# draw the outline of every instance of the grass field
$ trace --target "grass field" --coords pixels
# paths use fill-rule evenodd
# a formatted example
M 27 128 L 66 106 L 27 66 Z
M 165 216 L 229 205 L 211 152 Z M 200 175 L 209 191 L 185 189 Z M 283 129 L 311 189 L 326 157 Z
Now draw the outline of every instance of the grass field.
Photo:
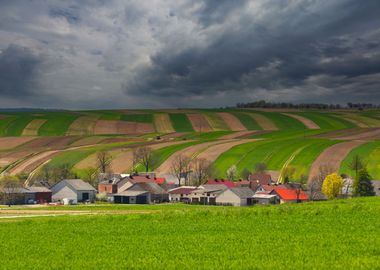
M 70 126 L 76 119 L 80 117 L 80 115 L 78 114 L 62 112 L 49 112 L 51 113 L 45 115 L 44 118 L 48 120 L 40 127 L 38 134 L 42 136 L 61 136 L 65 135 L 68 130 Z
M 355 155 L 359 155 L 367 166 L 367 168 L 371 176 L 375 179 L 380 179 L 380 141 L 373 141 L 375 142 L 370 142 L 362 145 L 352 150 L 347 156 L 344 160 L 341 167 L 341 172 L 349 175 L 354 176 L 354 171 L 350 170 L 349 165 L 354 157 Z
M 263 115 L 269 119 L 280 129 L 287 130 L 302 129 L 306 129 L 306 127 L 299 121 L 295 119 L 288 116 L 286 116 L 280 113 L 274 112 L 265 112 L 259 111 L 261 112 L 256 112 L 254 113 Z
M 247 129 L 248 130 L 262 130 L 262 128 L 252 117 L 245 113 L 241 112 L 231 112 L 233 115 L 237 117 L 240 121 Z
M 191 123 L 187 117 L 186 114 L 180 113 L 172 113 L 174 114 L 169 114 L 170 119 L 174 128 L 177 132 L 190 132 L 194 131 L 193 127 L 192 127 Z
M 0 252 L 2 269 L 203 269 L 379 269 L 380 235 L 376 233 L 380 225 L 380 198 L 367 198 L 317 203 L 244 208 L 173 205 L 147 206 L 99 206 L 70 207 L 66 210 L 89 210 L 95 215 L 23 218 L 2 220 L 0 224 Z

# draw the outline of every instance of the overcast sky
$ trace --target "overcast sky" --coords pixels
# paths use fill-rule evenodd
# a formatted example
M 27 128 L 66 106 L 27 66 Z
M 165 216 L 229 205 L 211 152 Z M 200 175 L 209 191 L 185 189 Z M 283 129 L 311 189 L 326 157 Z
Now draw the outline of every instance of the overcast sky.
M 275 101 L 344 103 L 349 101 L 380 103 L 380 0 L 312 0 L 308 1 L 268 0 L 182 0 L 108 0 L 0 1 L 0 107 L 40 107 L 77 109 L 100 108 L 217 107 L 261 99 Z

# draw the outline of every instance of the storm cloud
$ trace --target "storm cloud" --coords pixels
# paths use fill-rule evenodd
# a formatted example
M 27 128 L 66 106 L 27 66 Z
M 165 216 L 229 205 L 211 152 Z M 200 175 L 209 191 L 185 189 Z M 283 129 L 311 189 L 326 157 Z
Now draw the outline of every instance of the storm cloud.
M 232 105 L 236 102 L 263 99 L 270 101 L 314 102 L 380 102 L 380 2 L 375 0 L 361 1 L 352 0 L 316 1 L 276 1 L 272 0 L 250 1 L 205 0 L 201 1 L 113 1 L 49 1 L 49 5 L 42 1 L 27 2 L 15 1 L 0 4 L 0 97 L 16 106 L 55 106 L 69 108 L 170 107 L 196 107 Z

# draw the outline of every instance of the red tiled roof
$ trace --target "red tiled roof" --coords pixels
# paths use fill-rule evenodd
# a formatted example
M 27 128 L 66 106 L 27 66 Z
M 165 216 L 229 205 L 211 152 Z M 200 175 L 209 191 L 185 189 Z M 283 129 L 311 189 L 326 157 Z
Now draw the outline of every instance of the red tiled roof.
M 205 184 L 211 185 L 218 184 L 222 184 L 230 188 L 235 187 L 235 182 L 229 180 L 217 179 L 213 179 L 215 180 L 210 180 Z
M 272 182 L 271 175 L 269 174 L 250 174 L 248 180 L 252 181 L 256 181 L 260 184 L 263 185 L 267 185 L 271 183 Z
M 286 201 L 290 201 L 297 200 L 297 190 L 295 189 L 289 189 L 285 187 L 275 187 L 273 191 L 274 192 L 276 192 L 281 199 Z M 306 201 L 310 199 L 309 198 L 307 194 L 303 191 L 301 189 L 298 198 L 300 200 Z
M 155 182 L 160 185 L 164 184 L 166 179 L 164 178 L 155 178 Z

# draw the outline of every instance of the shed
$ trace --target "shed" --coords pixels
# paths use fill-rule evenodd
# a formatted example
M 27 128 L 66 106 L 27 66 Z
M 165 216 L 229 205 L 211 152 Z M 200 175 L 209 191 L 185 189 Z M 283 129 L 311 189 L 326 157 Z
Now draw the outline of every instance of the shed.
M 89 184 L 80 179 L 67 179 L 61 181 L 56 184 L 51 188 L 52 192 L 52 201 L 58 202 L 57 201 L 61 202 L 65 199 L 67 199 L 78 202 L 94 202 L 96 195 L 96 189 Z

